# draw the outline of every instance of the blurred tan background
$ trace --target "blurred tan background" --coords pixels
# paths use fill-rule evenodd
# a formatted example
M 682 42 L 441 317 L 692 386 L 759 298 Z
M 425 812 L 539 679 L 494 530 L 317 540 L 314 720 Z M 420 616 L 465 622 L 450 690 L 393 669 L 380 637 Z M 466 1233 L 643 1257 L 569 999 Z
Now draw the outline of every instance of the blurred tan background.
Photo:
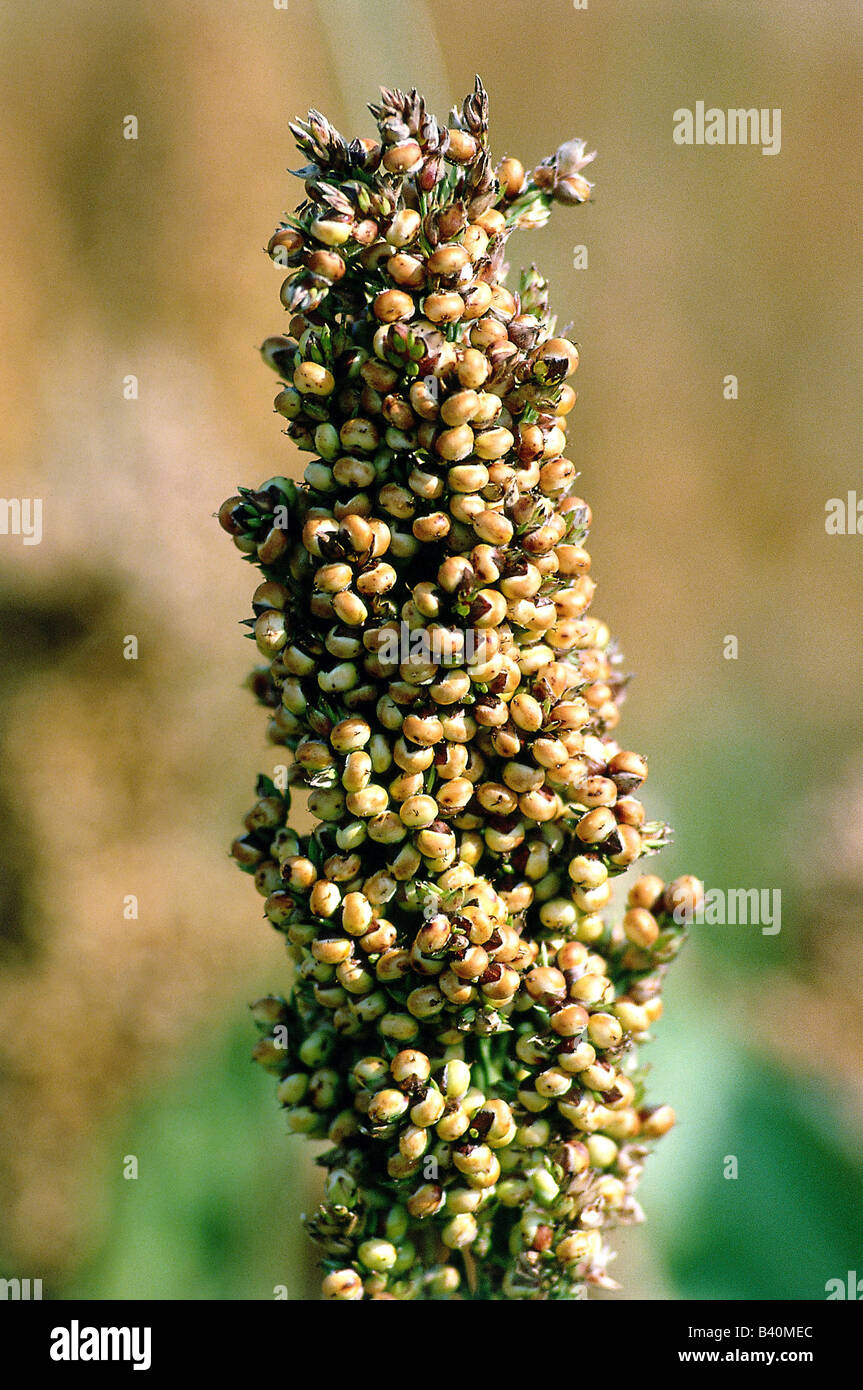
M 314 104 L 349 134 L 368 134 L 378 85 L 419 86 L 441 118 L 481 74 L 490 93 L 494 152 L 535 162 L 573 134 L 597 148 L 595 201 L 509 243 L 512 267 L 537 259 L 582 350 L 572 451 L 594 511 L 595 610 L 609 621 L 637 677 L 624 713 L 624 742 L 651 757 L 648 807 L 678 829 L 658 871 L 699 873 L 710 886 L 782 889 L 782 933 L 703 926 L 678 965 L 652 1058 L 654 1092 L 676 1104 L 682 1122 L 651 1163 L 643 1194 L 650 1224 L 620 1239 L 625 1298 L 817 1297 L 863 1255 L 863 1010 L 860 999 L 863 820 L 863 536 L 827 536 L 824 503 L 863 486 L 860 421 L 863 11 L 853 1 L 685 4 L 499 0 L 286 0 L 142 0 L 136 4 L 35 0 L 0 10 L 2 125 L 0 492 L 44 501 L 42 544 L 0 534 L 0 1209 L 0 1274 L 41 1277 L 52 1296 L 270 1298 L 275 1285 L 313 1297 L 297 1212 L 311 1201 L 317 1178 L 300 1141 L 287 1141 L 267 1080 L 248 1066 L 248 999 L 288 983 L 281 944 L 224 852 L 251 797 L 255 774 L 279 761 L 242 681 L 252 656 L 237 624 L 248 612 L 251 578 L 211 515 L 234 486 L 303 466 L 270 410 L 274 383 L 254 347 L 283 326 L 278 275 L 260 249 L 300 189 L 287 121 Z M 782 108 L 782 152 L 766 158 L 757 147 L 678 147 L 672 140 L 674 110 L 707 106 Z M 722 398 L 727 375 L 739 378 L 739 400 Z M 139 1178 L 123 1179 L 125 1156 L 138 1157 Z M 738 660 L 722 656 L 728 634 L 739 638 Z M 739 1178 L 722 1177 L 727 1155 L 739 1158 Z M 127 636 L 138 637 L 138 660 L 123 659 Z M 584 245 L 589 265 L 573 269 L 573 248 Z

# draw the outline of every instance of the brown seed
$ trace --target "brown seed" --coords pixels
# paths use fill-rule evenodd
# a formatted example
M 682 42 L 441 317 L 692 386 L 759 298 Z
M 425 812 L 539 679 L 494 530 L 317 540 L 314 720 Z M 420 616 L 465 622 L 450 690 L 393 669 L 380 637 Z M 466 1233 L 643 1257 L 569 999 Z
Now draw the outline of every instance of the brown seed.
M 332 374 L 328 369 L 313 361 L 304 361 L 297 366 L 293 374 L 293 384 L 301 394 L 309 394 L 319 396 L 325 396 L 331 394 L 335 386 L 335 381 Z
M 517 303 L 512 293 L 503 286 L 498 284 L 493 289 L 491 304 L 495 312 L 507 321 L 515 315 L 517 308 Z
M 525 977 L 525 986 L 530 997 L 538 1003 L 549 1004 L 565 999 L 567 991 L 566 980 L 562 972 L 552 967 L 534 967 Z
M 659 934 L 659 926 L 654 916 L 644 908 L 630 908 L 624 916 L 623 921 L 623 927 L 627 938 L 635 945 L 648 950 L 655 942 Z
M 510 430 L 501 427 L 484 430 L 476 436 L 475 445 L 475 452 L 480 458 L 488 460 L 501 458 L 513 448 L 514 438 Z
M 634 862 L 640 857 L 642 850 L 642 841 L 638 829 L 631 825 L 619 822 L 617 829 L 617 835 L 621 842 L 621 848 L 619 852 L 611 856 L 612 863 L 624 867 Z M 618 812 L 622 803 L 618 803 Z
M 484 353 L 480 352 L 477 348 L 472 347 L 464 350 L 457 367 L 457 373 L 460 384 L 464 387 L 469 389 L 478 390 L 487 379 L 489 372 L 489 365 Z
M 423 543 L 431 543 L 445 538 L 450 533 L 451 525 L 449 516 L 443 512 L 436 512 L 415 519 L 412 528 L 412 533 L 417 540 Z
M 505 198 L 510 201 L 517 197 L 524 187 L 525 181 L 525 170 L 523 165 L 518 159 L 511 157 L 506 157 L 497 168 L 498 181 Z
M 475 219 L 477 224 L 482 227 L 492 236 L 500 235 L 506 228 L 506 219 L 503 213 L 495 208 L 489 208 Z
M 616 829 L 616 821 L 612 811 L 605 807 L 599 807 L 590 812 L 579 821 L 576 827 L 577 836 L 585 843 L 592 844 L 598 844 L 607 839 Z
M 428 258 L 426 265 L 429 275 L 447 277 L 456 275 L 470 262 L 470 257 L 465 247 L 458 243 L 454 243 L 438 247 Z
M 419 144 L 414 140 L 409 139 L 394 145 L 387 149 L 382 158 L 382 162 L 387 171 L 393 173 L 405 173 L 413 169 L 422 160 L 422 150 Z
M 511 521 L 500 512 L 489 510 L 482 510 L 473 518 L 473 527 L 478 537 L 483 541 L 494 546 L 507 546 L 512 539 L 514 532 L 514 528 Z
M 387 271 L 398 287 L 416 289 L 422 287 L 425 282 L 425 268 L 423 262 L 417 258 L 405 252 L 398 252 L 387 260 Z
M 663 1105 L 638 1112 L 642 1121 L 641 1134 L 645 1137 L 651 1139 L 662 1137 L 676 1124 L 676 1116 L 672 1107 L 668 1105 Z
M 477 155 L 478 145 L 476 139 L 470 134 L 457 128 L 448 129 L 449 141 L 446 152 L 446 158 L 453 162 L 460 163 L 470 162 Z
M 577 1036 L 584 1032 L 587 1027 L 590 1017 L 588 1011 L 580 1005 L 573 1003 L 564 1005 L 552 1013 L 550 1021 L 552 1029 L 561 1037 L 568 1038 Z
M 314 273 L 335 283 L 345 275 L 346 265 L 344 259 L 334 251 L 320 249 L 315 251 L 309 256 L 307 264 L 309 269 Z
M 474 442 L 474 435 L 469 425 L 463 424 L 439 433 L 435 440 L 435 450 L 443 459 L 453 462 L 466 458 L 473 452 Z
M 659 875 L 645 874 L 635 880 L 629 892 L 627 902 L 630 907 L 640 907 L 651 911 L 657 906 L 665 888 L 665 883 Z
M 462 244 L 472 260 L 476 260 L 485 255 L 488 247 L 489 237 L 484 228 L 476 223 L 471 223 L 465 230 L 462 237 Z
M 443 401 L 440 410 L 441 417 L 445 424 L 451 427 L 462 425 L 474 418 L 480 406 L 480 399 L 476 391 L 469 389 L 464 389 L 449 396 Z
M 462 292 L 463 306 L 461 317 L 467 320 L 478 319 L 487 312 L 492 304 L 494 295 L 491 285 L 484 281 L 477 281 Z
M 453 323 L 459 320 L 464 314 L 465 304 L 461 295 L 455 292 L 446 292 L 427 295 L 423 301 L 423 311 L 428 319 L 433 323 Z M 413 304 L 411 300 L 411 313 L 402 317 L 410 317 L 413 311 Z
M 419 213 L 413 209 L 401 209 L 394 216 L 385 234 L 386 240 L 391 246 L 402 247 L 410 243 L 418 234 L 422 220 Z
M 378 320 L 387 324 L 412 318 L 414 311 L 414 302 L 410 295 L 400 290 L 386 290 L 378 294 L 373 301 L 373 312 Z M 301 389 L 298 384 L 295 379 L 295 384 Z

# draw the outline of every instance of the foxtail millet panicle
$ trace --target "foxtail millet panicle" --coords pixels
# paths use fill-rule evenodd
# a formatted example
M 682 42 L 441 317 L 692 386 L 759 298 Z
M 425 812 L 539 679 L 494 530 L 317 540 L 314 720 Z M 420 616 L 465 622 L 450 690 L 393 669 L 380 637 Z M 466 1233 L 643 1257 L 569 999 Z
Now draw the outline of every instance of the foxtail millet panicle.
M 280 290 L 289 328 L 264 340 L 262 357 L 281 379 L 274 405 L 295 445 L 312 456 L 301 485 L 277 476 L 224 502 L 218 521 L 261 575 L 247 625 L 262 659 L 249 684 L 269 714 L 268 737 L 294 754 L 285 787 L 259 777 L 256 801 L 231 852 L 264 898 L 265 916 L 285 935 L 296 978 L 289 996 L 258 1000 L 256 1060 L 273 1073 L 290 1131 L 329 1141 L 324 1202 L 305 1224 L 324 1252 L 324 1299 L 571 1299 L 610 1286 L 608 1229 L 642 1217 L 634 1194 L 649 1146 L 674 1124 L 673 1110 L 647 1103 L 634 1051 L 661 1015 L 661 981 L 684 936 L 672 909 L 702 893 L 698 880 L 635 879 L 621 922 L 607 919 L 614 879 L 667 840 L 667 827 L 647 820 L 638 796 L 648 764 L 615 738 L 626 685 L 607 625 L 589 612 L 595 587 L 586 543 L 592 511 L 576 491 L 577 469 L 564 453 L 579 349 L 555 330 L 545 281 L 534 266 L 509 290 L 503 253 L 512 230 L 542 226 L 554 205 L 589 201 L 585 145 L 571 139 L 531 171 L 510 155 L 494 167 L 488 147 L 488 101 L 481 82 L 442 126 L 417 93 L 384 89 L 372 109 L 379 137 L 348 141 L 316 110 L 290 127 L 303 156 L 304 200 L 269 239 L 268 255 L 288 273 Z M 305 793 L 317 828 L 303 836 L 290 826 L 291 790 Z

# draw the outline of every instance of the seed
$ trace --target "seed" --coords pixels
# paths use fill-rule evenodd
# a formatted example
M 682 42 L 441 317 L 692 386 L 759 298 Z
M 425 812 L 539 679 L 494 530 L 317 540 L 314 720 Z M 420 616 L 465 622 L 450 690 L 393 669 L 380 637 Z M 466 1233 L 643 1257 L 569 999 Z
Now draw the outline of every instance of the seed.
M 427 1080 L 430 1073 L 430 1064 L 429 1059 L 425 1053 L 412 1049 L 399 1051 L 390 1064 L 390 1069 L 395 1080 L 400 1084 L 417 1081 L 422 1082 Z
M 524 167 L 518 159 L 507 157 L 502 161 L 497 170 L 498 181 L 505 198 L 510 201 L 517 197 L 524 187 L 525 179 L 525 172 Z
M 407 1098 L 400 1090 L 392 1089 L 384 1089 L 376 1094 L 369 1103 L 368 1118 L 372 1123 L 382 1125 L 389 1124 L 401 1117 L 407 1111 L 409 1102 Z
M 488 470 L 483 464 L 457 464 L 448 470 L 447 479 L 447 484 L 450 490 L 455 493 L 473 493 L 481 491 L 488 484 L 489 478 Z
M 399 287 L 415 289 L 422 287 L 425 282 L 425 267 L 422 261 L 404 252 L 398 252 L 387 260 L 387 272 Z
M 493 287 L 492 306 L 495 312 L 507 321 L 516 315 L 517 305 L 515 298 L 504 286 L 498 284 Z M 516 351 L 515 344 L 512 344 L 512 352 Z
M 538 1075 L 535 1082 L 536 1090 L 540 1096 L 556 1099 L 566 1094 L 572 1087 L 572 1077 L 558 1068 L 550 1068 Z
M 346 758 L 341 778 L 342 784 L 346 791 L 355 792 L 367 786 L 371 779 L 372 773 L 372 764 L 371 759 L 367 753 L 360 751 L 353 751 Z
M 462 245 L 474 262 L 484 256 L 488 248 L 489 238 L 488 234 L 483 227 L 476 223 L 471 223 L 465 230 L 462 236 Z
M 370 1239 L 361 1243 L 357 1251 L 357 1255 L 360 1261 L 367 1269 L 377 1272 L 385 1272 L 393 1268 L 397 1259 L 397 1251 L 395 1246 L 390 1242 L 380 1239 Z
M 425 795 L 414 795 L 407 798 L 400 807 L 399 814 L 403 823 L 410 828 L 416 829 L 430 825 L 438 815 L 438 806 L 433 797 Z
M 397 572 L 394 567 L 385 562 L 381 561 L 376 563 L 358 575 L 356 585 L 361 594 L 378 595 L 388 592 L 395 584 L 397 580 Z
M 410 402 L 413 412 L 424 421 L 432 421 L 436 419 L 439 413 L 439 396 L 437 378 L 431 376 L 412 383 L 409 394 Z
M 643 908 L 630 908 L 624 916 L 623 921 L 623 927 L 627 938 L 635 945 L 648 950 L 655 942 L 659 934 L 659 926 L 654 916 L 647 910 Z
M 429 1183 L 418 1188 L 408 1199 L 406 1205 L 409 1212 L 414 1218 L 421 1220 L 440 1211 L 446 1199 L 443 1188 L 437 1183 Z
M 340 443 L 347 449 L 357 449 L 371 451 L 377 448 L 380 441 L 379 431 L 372 421 L 359 417 L 347 420 L 340 428 Z
M 592 1043 L 600 1049 L 614 1048 L 622 1041 L 623 1029 L 621 1022 L 614 1016 L 602 1012 L 591 1015 L 588 1027 L 588 1035 Z
M 591 844 L 598 844 L 605 840 L 612 834 L 616 827 L 616 823 L 613 813 L 606 807 L 600 807 L 590 812 L 579 821 L 576 827 L 576 833 L 583 842 Z
M 419 144 L 413 140 L 405 140 L 390 147 L 383 155 L 382 163 L 387 170 L 392 173 L 404 173 L 413 169 L 422 160 L 422 150 Z
M 322 1284 L 322 1292 L 325 1300 L 358 1300 L 363 1298 L 364 1294 L 362 1281 L 358 1273 L 351 1268 L 332 1272 L 325 1277 Z
M 690 917 L 696 910 L 704 895 L 703 884 L 697 879 L 691 876 L 684 876 L 673 881 L 666 889 L 663 900 L 663 906 L 667 912 L 675 912 Z
M 555 1253 L 561 1264 L 566 1265 L 579 1263 L 588 1261 L 597 1251 L 600 1243 L 600 1236 L 598 1231 L 587 1231 L 569 1235 L 559 1242 L 555 1249 Z
M 650 910 L 655 907 L 665 888 L 664 882 L 658 875 L 641 875 L 633 884 L 630 890 L 627 901 L 629 906 L 643 908 Z
M 549 1004 L 565 998 L 567 990 L 566 980 L 562 972 L 552 967 L 537 967 L 528 972 L 525 978 L 525 986 L 532 999 L 539 1003 Z
M 462 1059 L 452 1059 L 443 1069 L 441 1081 L 446 1097 L 450 1100 L 459 1099 L 466 1095 L 470 1085 L 471 1075 L 471 1068 Z
M 610 982 L 605 976 L 587 972 L 574 981 L 569 988 L 569 992 L 574 999 L 584 1004 L 596 1004 L 604 1000 L 610 991 Z
M 449 516 L 443 512 L 434 512 L 422 517 L 417 517 L 412 526 L 412 533 L 415 538 L 422 543 L 431 543 L 445 538 L 451 530 L 451 522 Z
M 350 239 L 351 233 L 351 223 L 325 218 L 312 222 L 310 229 L 316 239 L 331 247 L 342 245 Z
M 325 396 L 331 394 L 335 386 L 335 380 L 332 374 L 328 369 L 313 361 L 303 361 L 295 370 L 293 374 L 293 383 L 298 392 L 304 395 Z
M 418 234 L 422 220 L 418 212 L 412 209 L 401 209 L 394 216 L 385 234 L 386 240 L 392 246 L 401 247 L 410 243 Z
M 359 597 L 348 589 L 335 595 L 333 601 L 333 610 L 339 621 L 351 627 L 361 627 L 368 621 L 369 610 Z
M 462 292 L 463 303 L 462 318 L 469 321 L 478 319 L 488 311 L 493 302 L 494 292 L 491 286 L 484 281 L 480 280 L 471 285 Z
M 539 360 L 557 357 L 563 357 L 568 363 L 568 374 L 573 374 L 578 365 L 579 359 L 578 348 L 568 340 L 563 338 L 551 338 L 542 346 L 537 355 Z
M 430 1088 L 424 1097 L 413 1105 L 410 1112 L 412 1124 L 420 1128 L 428 1128 L 436 1124 L 443 1115 L 446 1105 L 443 1095 L 434 1088 Z
M 638 830 L 628 824 L 619 822 L 617 828 L 617 836 L 621 843 L 621 849 L 617 854 L 611 855 L 611 862 L 619 866 L 625 867 L 634 862 L 642 853 L 642 841 Z M 617 809 L 619 814 L 623 803 L 619 801 Z
M 342 927 L 353 937 L 360 937 L 368 931 L 374 917 L 370 903 L 363 893 L 354 891 L 346 894 L 342 904 Z
M 553 1012 L 550 1020 L 552 1029 L 560 1036 L 566 1038 L 575 1037 L 583 1033 L 588 1024 L 589 1016 L 586 1009 L 577 1004 L 567 1004 Z
M 668 1105 L 663 1105 L 639 1112 L 642 1121 L 641 1134 L 646 1138 L 651 1139 L 660 1138 L 670 1130 L 676 1122 L 676 1116 L 672 1107 Z
M 414 309 L 414 302 L 410 295 L 403 291 L 393 289 L 380 292 L 374 299 L 372 307 L 376 318 L 380 321 L 387 324 L 410 319 L 413 315 Z
M 293 387 L 287 387 L 278 393 L 273 402 L 275 410 L 291 421 L 299 416 L 302 410 L 302 397 L 299 391 Z
M 492 236 L 500 235 L 506 229 L 506 219 L 504 214 L 497 208 L 490 207 L 480 214 L 476 219 L 477 224 L 481 226 Z
M 486 360 L 486 375 L 490 369 L 486 355 L 487 350 L 496 344 L 507 341 L 507 332 L 504 326 L 495 318 L 488 316 L 474 323 L 470 331 L 470 341 L 472 348 L 480 352 Z
M 464 389 L 449 396 L 443 401 L 440 412 L 441 417 L 447 426 L 455 426 L 467 423 L 473 418 L 479 406 L 479 397 L 475 391 Z
M 474 495 L 453 494 L 449 500 L 449 513 L 458 521 L 467 525 L 472 524 L 475 518 L 486 508 L 482 499 Z
M 450 160 L 457 163 L 467 163 L 474 159 L 478 149 L 477 140 L 467 132 L 452 127 L 448 131 L 449 141 L 446 152 L 446 157 Z
M 626 998 L 621 998 L 616 1001 L 613 1007 L 614 1013 L 625 1030 L 634 1034 L 640 1034 L 647 1031 L 650 1021 L 644 1007 Z
M 483 588 L 479 592 L 469 614 L 475 626 L 480 629 L 493 628 L 498 626 L 503 620 L 506 614 L 506 601 L 498 591 L 490 588 Z
M 455 292 L 444 292 L 427 295 L 423 301 L 423 312 L 430 321 L 436 324 L 440 323 L 447 324 L 456 322 L 464 315 L 465 303 L 461 295 Z M 411 300 L 411 313 L 403 317 L 410 317 L 414 308 Z
M 424 856 L 434 859 L 445 857 L 454 853 L 455 845 L 455 834 L 443 821 L 435 820 L 428 826 L 421 829 L 418 834 L 416 840 L 417 847 Z
M 439 247 L 430 255 L 426 263 L 429 274 L 436 276 L 448 277 L 457 275 L 470 261 L 470 256 L 466 248 L 457 242 Z
M 387 484 L 380 490 L 379 497 L 380 504 L 392 515 L 400 519 L 407 519 L 414 514 L 416 505 L 414 498 L 408 490 L 395 484 Z
M 484 974 L 489 964 L 489 958 L 487 952 L 480 946 L 475 946 L 465 951 L 463 955 L 454 959 L 451 968 L 453 972 L 459 979 L 468 980 L 475 980 Z
M 500 512 L 489 510 L 482 510 L 473 520 L 473 528 L 479 538 L 483 541 L 495 546 L 507 546 L 511 540 L 514 532 L 512 522 Z
M 534 697 L 527 694 L 517 694 L 511 701 L 509 707 L 510 716 L 516 725 L 528 732 L 537 732 L 543 725 L 543 713 L 541 705 Z
M 267 610 L 258 617 L 254 627 L 256 645 L 263 656 L 271 657 L 283 650 L 287 642 L 287 633 L 285 615 L 276 610 Z

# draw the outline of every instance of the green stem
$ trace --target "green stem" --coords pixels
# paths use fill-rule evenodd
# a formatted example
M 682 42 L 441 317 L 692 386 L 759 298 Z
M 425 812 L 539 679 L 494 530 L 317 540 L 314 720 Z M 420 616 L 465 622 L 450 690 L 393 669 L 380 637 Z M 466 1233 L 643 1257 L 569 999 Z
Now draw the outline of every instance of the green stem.
M 484 1078 L 484 1087 L 487 1093 L 490 1087 L 502 1079 L 502 1073 L 498 1062 L 492 1051 L 492 1040 L 486 1037 L 479 1039 L 478 1050 Z

